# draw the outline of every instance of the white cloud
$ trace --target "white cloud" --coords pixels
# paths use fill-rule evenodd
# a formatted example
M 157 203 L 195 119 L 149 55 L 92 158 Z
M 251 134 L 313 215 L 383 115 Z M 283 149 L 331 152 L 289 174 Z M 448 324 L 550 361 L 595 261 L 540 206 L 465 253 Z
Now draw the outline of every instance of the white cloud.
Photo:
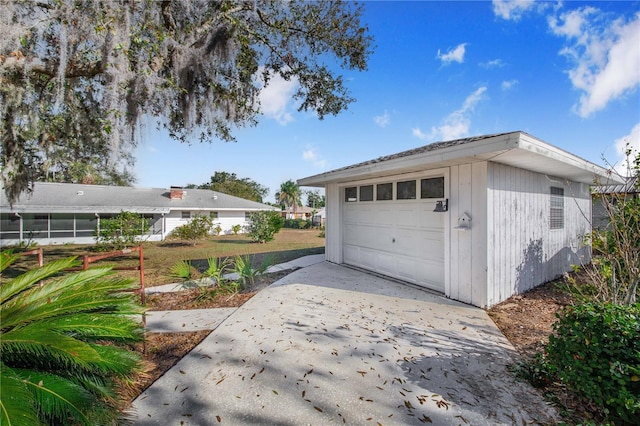
M 629 176 L 630 172 L 629 168 L 630 164 L 628 164 L 626 154 L 627 149 L 631 149 L 632 152 L 630 162 L 640 151 L 640 123 L 637 123 L 629 134 L 620 138 L 615 141 L 616 155 L 616 159 L 613 164 L 616 171 L 623 176 Z
M 413 128 L 412 131 L 413 136 L 417 137 L 418 139 L 423 140 L 427 139 L 429 137 L 425 134 L 424 134 L 420 128 Z
M 312 145 L 308 145 L 302 154 L 303 160 L 312 164 L 316 167 L 321 168 L 325 168 L 327 164 L 326 160 L 319 156 L 316 150 Z
M 386 110 L 385 110 L 384 114 L 379 116 L 374 116 L 374 121 L 378 126 L 383 128 L 390 124 L 390 116 Z
M 493 0 L 493 10 L 495 15 L 506 20 L 512 20 L 516 21 L 520 19 L 524 13 L 536 7 L 534 0 Z
M 461 63 L 464 61 L 464 57 L 467 43 L 462 43 L 444 54 L 443 55 L 439 49 L 436 57 L 442 61 L 446 66 L 452 62 L 456 62 Z
M 432 139 L 449 140 L 460 138 L 468 135 L 471 123 L 469 115 L 474 109 L 476 104 L 482 99 L 487 87 L 484 86 L 479 88 L 465 99 L 461 108 L 451 113 L 443 121 L 443 125 L 436 127 L 432 127 L 429 137 Z
M 288 81 L 277 75 L 272 75 L 269 80 L 267 86 L 262 89 L 259 95 L 260 107 L 262 113 L 268 117 L 276 120 L 280 124 L 285 125 L 293 120 L 289 105 L 292 101 L 292 96 L 297 89 L 299 84 L 297 79 L 293 78 Z M 262 77 L 263 68 L 261 67 L 258 71 L 259 78 L 258 81 L 263 83 Z
M 549 25 L 554 34 L 567 39 L 568 45 L 559 52 L 564 55 L 574 64 L 568 72 L 572 85 L 583 92 L 575 108 L 580 117 L 587 117 L 596 112 L 605 108 L 609 102 L 632 92 L 640 87 L 640 51 L 638 44 L 640 29 L 640 12 L 628 21 L 623 18 L 619 18 L 613 21 L 607 21 L 604 13 L 592 7 L 586 7 L 561 14 L 559 17 L 548 18 Z
M 517 85 L 518 83 L 519 85 L 519 81 L 515 79 L 511 80 L 506 80 L 501 83 L 501 88 L 503 91 L 507 91 L 511 89 Z
M 505 65 L 501 59 L 495 59 L 486 62 L 480 63 L 479 62 L 479 66 L 486 69 L 499 68 L 504 67 L 504 65 Z

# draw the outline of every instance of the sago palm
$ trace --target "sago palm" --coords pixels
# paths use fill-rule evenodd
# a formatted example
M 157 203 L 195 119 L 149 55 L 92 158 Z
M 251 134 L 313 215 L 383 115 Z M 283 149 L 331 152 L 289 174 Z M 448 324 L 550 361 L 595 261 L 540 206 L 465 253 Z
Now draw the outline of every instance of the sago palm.
M 0 425 L 77 424 L 91 425 L 110 424 L 120 416 L 118 412 L 118 397 L 114 391 L 119 382 L 127 382 L 141 367 L 140 357 L 123 345 L 143 339 L 143 330 L 137 316 L 142 310 L 131 291 L 134 287 L 130 280 L 111 277 L 110 268 L 97 268 L 68 274 L 62 271 L 76 265 L 74 257 L 53 262 L 11 279 L 3 280 L 0 287 Z M 1 252 L 0 272 L 4 271 L 16 258 L 10 252 Z

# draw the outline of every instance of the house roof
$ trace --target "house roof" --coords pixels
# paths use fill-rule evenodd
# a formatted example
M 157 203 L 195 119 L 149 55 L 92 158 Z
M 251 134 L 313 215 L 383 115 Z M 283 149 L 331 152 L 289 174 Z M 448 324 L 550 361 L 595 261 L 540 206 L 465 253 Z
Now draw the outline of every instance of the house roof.
M 3 211 L 43 213 L 70 213 L 74 212 L 95 213 L 118 213 L 122 211 L 132 211 L 145 214 L 160 213 L 168 213 L 172 210 L 237 211 L 278 210 L 275 207 L 214 191 L 201 189 L 185 189 L 183 199 L 170 199 L 170 190 L 162 188 L 147 188 L 112 186 L 59 183 L 41 183 L 35 183 L 32 192 L 22 194 L 14 204 L 10 206 L 3 190 L 0 196 L 0 207 Z
M 413 149 L 348 166 L 331 171 L 300 179 L 296 182 L 301 186 L 323 186 L 329 183 L 343 183 L 357 180 L 432 169 L 473 162 L 488 161 L 504 164 L 574 181 L 592 184 L 596 179 L 602 182 L 623 183 L 619 177 L 611 174 L 605 169 L 521 131 L 485 135 L 434 143 Z
M 640 182 L 638 182 L 638 176 L 624 177 L 625 183 L 621 184 L 603 185 L 597 186 L 593 188 L 594 192 L 602 194 L 629 193 L 640 193 Z

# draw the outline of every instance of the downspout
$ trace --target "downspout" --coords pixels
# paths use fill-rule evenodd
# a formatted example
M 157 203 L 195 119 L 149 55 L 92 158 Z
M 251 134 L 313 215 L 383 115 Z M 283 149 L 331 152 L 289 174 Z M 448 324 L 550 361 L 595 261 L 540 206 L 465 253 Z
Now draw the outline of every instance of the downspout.
M 161 241 L 164 241 L 165 237 L 165 228 L 166 230 L 165 222 L 166 220 L 165 213 L 161 213 L 162 220 L 161 221 Z

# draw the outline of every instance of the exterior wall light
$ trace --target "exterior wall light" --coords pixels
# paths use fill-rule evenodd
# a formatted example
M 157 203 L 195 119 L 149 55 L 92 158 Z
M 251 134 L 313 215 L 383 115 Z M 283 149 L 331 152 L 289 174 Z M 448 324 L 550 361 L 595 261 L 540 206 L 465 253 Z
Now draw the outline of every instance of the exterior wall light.
M 448 198 L 443 201 L 437 201 L 436 204 L 435 209 L 432 211 L 437 212 L 447 212 L 448 210 Z

